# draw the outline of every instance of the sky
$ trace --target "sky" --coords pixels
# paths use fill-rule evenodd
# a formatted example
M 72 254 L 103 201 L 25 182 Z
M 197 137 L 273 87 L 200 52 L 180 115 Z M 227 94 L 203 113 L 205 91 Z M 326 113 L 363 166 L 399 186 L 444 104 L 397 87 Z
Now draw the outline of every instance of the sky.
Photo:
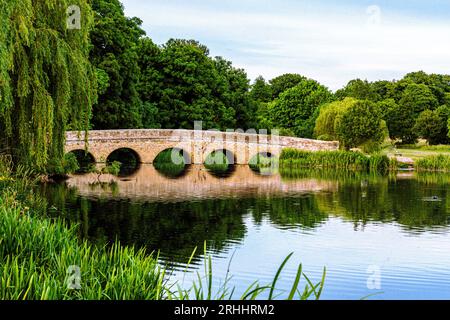
M 298 73 L 318 81 L 335 91 L 351 80 L 358 78 L 371 81 L 400 79 L 408 72 L 422 70 L 429 73 L 450 74 L 450 0 L 385 0 L 373 1 L 359 0 L 160 0 L 123 0 L 126 16 L 135 16 L 143 19 L 143 28 L 156 44 L 163 44 L 171 38 L 194 39 L 209 47 L 211 56 L 221 56 L 233 62 L 233 66 L 245 69 L 250 79 L 254 80 L 259 74 L 268 80 L 284 73 Z

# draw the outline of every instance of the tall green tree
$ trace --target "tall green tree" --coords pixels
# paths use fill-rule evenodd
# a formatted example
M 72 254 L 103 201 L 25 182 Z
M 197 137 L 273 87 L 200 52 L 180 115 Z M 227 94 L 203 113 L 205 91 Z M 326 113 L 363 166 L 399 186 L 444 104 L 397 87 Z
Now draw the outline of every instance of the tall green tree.
M 140 77 L 138 87 L 139 96 L 143 104 L 142 111 L 141 109 L 142 123 L 144 128 L 160 128 L 160 123 L 158 103 L 161 99 L 162 95 L 164 79 L 161 71 L 162 67 L 160 59 L 161 59 L 161 49 L 148 37 L 140 38 L 138 49 L 138 64 L 140 71 Z
M 255 80 L 252 86 L 251 87 L 251 97 L 255 102 L 259 103 L 263 102 L 264 103 L 270 102 L 272 99 L 272 94 L 270 85 L 268 84 L 262 76 L 258 76 Z
M 289 74 L 284 74 L 272 79 L 269 81 L 272 95 L 272 100 L 278 98 L 280 95 L 282 93 L 289 89 L 290 89 L 298 85 L 304 80 L 307 78 L 303 76 L 298 74 L 294 74 L 288 73 Z
M 351 97 L 359 100 L 363 100 L 378 101 L 380 98 L 379 94 L 375 90 L 374 85 L 366 80 L 357 79 L 355 80 L 351 80 L 343 89 L 336 91 L 336 97 L 339 99 L 343 99 L 347 97 Z
M 418 114 L 427 109 L 432 110 L 436 109 L 439 105 L 438 101 L 428 86 L 424 84 L 417 84 L 413 83 L 408 85 L 403 92 L 402 96 L 399 102 L 399 104 L 411 110 L 418 116 Z
M 338 137 L 336 133 L 337 119 L 345 112 L 351 107 L 359 101 L 353 98 L 346 98 L 343 100 L 337 101 L 324 105 L 320 108 L 320 112 L 315 124 L 314 135 L 317 139 L 322 140 L 338 140 Z
M 137 18 L 129 18 L 125 16 L 123 7 L 119 0 L 92 0 L 92 7 L 95 13 L 95 24 L 91 34 L 93 49 L 90 56 L 92 63 L 102 72 L 108 75 L 108 84 L 104 93 L 99 95 L 98 103 L 94 107 L 92 122 L 95 129 L 139 128 L 143 126 L 142 119 L 143 107 L 137 89 L 140 73 L 137 50 L 139 40 L 145 33 L 141 28 L 142 21 Z
M 257 124 L 255 114 L 257 110 L 257 105 L 251 97 L 250 90 L 250 81 L 245 71 L 234 67 L 231 62 L 226 60 L 221 57 L 216 57 L 214 60 L 216 69 L 218 73 L 221 87 L 221 99 L 226 107 L 230 107 L 234 109 L 235 119 L 235 127 L 229 127 L 232 128 L 238 128 L 245 129 L 256 128 Z
M 382 119 L 379 107 L 374 103 L 368 100 L 359 101 L 351 106 L 341 115 L 340 115 L 336 125 L 336 133 L 342 146 L 347 149 L 358 147 L 367 143 L 380 144 L 384 140 L 386 131 L 385 127 L 385 123 Z
M 422 71 L 414 72 L 407 74 L 404 78 L 404 80 L 410 81 L 416 84 L 422 84 L 427 86 L 431 91 L 440 104 L 438 105 L 444 105 L 449 103 L 449 99 L 448 101 L 450 90 L 450 75 L 432 74 L 428 74 Z
M 270 118 L 270 123 L 276 128 L 280 128 L 291 129 L 298 137 L 312 138 L 314 129 L 315 122 L 319 114 L 319 106 L 331 101 L 333 97 L 332 93 L 325 87 L 313 80 L 308 79 L 302 81 L 296 86 L 283 92 L 278 98 L 268 105 L 268 114 Z
M 179 128 L 192 129 L 195 121 L 203 121 L 204 127 L 221 129 L 234 128 L 236 124 L 236 117 L 235 110 L 232 105 L 226 103 L 232 100 L 223 100 L 227 84 L 226 76 L 220 75 L 214 60 L 210 58 L 208 48 L 196 41 L 191 40 L 171 39 L 162 47 L 160 60 L 162 81 L 161 86 L 161 97 L 158 103 L 160 122 L 163 128 Z
M 430 145 L 445 144 L 449 142 L 447 125 L 450 113 L 450 108 L 444 105 L 433 111 L 431 110 L 426 110 L 421 113 L 417 119 L 415 125 L 413 129 L 417 134 L 419 136 L 427 140 Z
M 394 99 L 386 99 L 378 104 L 383 118 L 386 122 L 388 129 L 390 138 L 394 140 L 400 139 L 404 143 L 415 143 L 418 137 L 416 132 L 413 129 L 415 122 L 416 117 L 413 109 L 405 105 L 401 105 L 396 103 Z
M 96 98 L 97 83 L 94 69 L 88 59 L 90 46 L 89 35 L 93 20 L 92 12 L 87 0 L 0 0 L 0 129 L 2 133 L 0 144 L 2 151 L 12 155 L 15 162 L 45 170 L 49 160 L 57 161 L 63 157 L 65 137 L 66 128 L 87 129 L 92 105 Z M 67 13 L 71 15 L 70 21 Z

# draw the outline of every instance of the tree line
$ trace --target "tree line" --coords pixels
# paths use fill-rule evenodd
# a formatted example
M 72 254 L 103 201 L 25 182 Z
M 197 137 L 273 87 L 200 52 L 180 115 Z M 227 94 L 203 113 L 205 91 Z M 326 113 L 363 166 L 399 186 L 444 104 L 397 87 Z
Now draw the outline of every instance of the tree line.
M 340 141 L 344 148 L 362 147 L 367 150 L 375 150 L 387 136 L 401 143 L 413 143 L 419 138 L 426 138 L 430 144 L 449 143 L 448 126 L 450 99 L 450 76 L 417 72 L 407 74 L 402 80 L 370 82 L 358 79 L 350 81 L 345 87 L 334 93 L 318 82 L 298 74 L 285 74 L 267 81 L 260 76 L 252 83 L 243 69 L 234 67 L 232 63 L 221 57 L 212 57 L 206 46 L 194 40 L 172 39 L 162 45 L 155 44 L 142 28 L 142 20 L 125 16 L 123 7 L 119 0 L 46 0 L 0 0 L 0 106 L 1 152 L 11 155 L 16 162 L 34 166 L 41 169 L 63 158 L 64 131 L 69 130 L 147 128 L 193 128 L 194 121 L 203 120 L 205 128 L 277 129 L 284 135 Z M 81 30 L 67 30 L 67 7 L 75 4 L 81 8 L 82 16 Z
M 94 105 L 92 126 L 97 129 L 132 128 L 192 128 L 195 120 L 202 120 L 207 128 L 277 129 L 284 135 L 340 141 L 345 148 L 362 146 L 368 150 L 374 150 L 388 135 L 391 139 L 404 143 L 415 143 L 419 137 L 427 139 L 430 144 L 449 143 L 448 124 L 450 100 L 450 76 L 416 72 L 408 74 L 400 81 L 382 81 L 370 82 L 358 79 L 350 81 L 345 87 L 334 93 L 318 82 L 298 74 L 284 74 L 267 82 L 260 76 L 251 84 L 244 70 L 233 67 L 232 63 L 220 57 L 210 57 L 208 48 L 194 40 L 172 39 L 162 46 L 155 45 L 141 28 L 142 21 L 136 18 L 127 18 L 119 1 L 94 0 L 93 8 L 97 16 L 92 38 L 93 47 L 91 59 L 103 81 L 98 103 Z

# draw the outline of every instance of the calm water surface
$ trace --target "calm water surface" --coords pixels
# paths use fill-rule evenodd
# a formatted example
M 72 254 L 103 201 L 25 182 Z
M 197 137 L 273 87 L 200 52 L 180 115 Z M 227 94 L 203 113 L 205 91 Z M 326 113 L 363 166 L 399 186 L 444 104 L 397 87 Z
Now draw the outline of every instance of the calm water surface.
M 442 175 L 420 175 L 413 173 L 404 173 L 388 177 L 320 172 L 288 172 L 280 174 L 262 175 L 255 173 L 246 166 L 236 166 L 228 176 L 213 175 L 200 166 L 191 166 L 177 178 L 164 176 L 149 165 L 143 165 L 134 174 L 120 178 L 88 174 L 75 176 L 63 184 L 44 185 L 43 190 L 52 206 L 50 214 L 65 217 L 69 222 L 80 224 L 80 236 L 100 245 L 118 239 L 124 244 L 146 247 L 149 251 L 160 250 L 161 263 L 175 268 L 173 278 L 188 284 L 198 271 L 203 274 L 203 243 L 207 242 L 207 253 L 211 255 L 216 288 L 226 275 L 229 266 L 236 292 L 241 293 L 256 279 L 262 284 L 270 283 L 281 262 L 290 252 L 295 254 L 283 273 L 278 288 L 289 290 L 295 276 L 298 263 L 302 263 L 304 271 L 314 282 L 320 281 L 324 266 L 327 270 L 323 299 L 358 299 L 378 292 L 370 299 L 450 299 L 450 204 L 447 200 L 450 177 Z M 380 271 L 380 289 L 371 288 L 369 277 Z M 199 248 L 186 276 L 182 273 L 195 246 Z

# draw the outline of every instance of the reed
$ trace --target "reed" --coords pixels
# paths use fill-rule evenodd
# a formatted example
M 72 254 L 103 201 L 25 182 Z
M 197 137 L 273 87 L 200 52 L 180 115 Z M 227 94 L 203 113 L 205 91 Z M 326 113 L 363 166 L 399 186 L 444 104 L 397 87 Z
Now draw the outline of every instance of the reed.
M 450 171 L 450 156 L 439 154 L 441 155 L 436 155 L 430 156 L 416 160 L 415 165 L 416 170 L 419 171 L 441 171 L 445 172 Z
M 168 299 L 173 300 L 188 300 L 192 299 L 199 300 L 267 300 L 271 300 L 284 298 L 286 300 L 308 300 L 312 299 L 319 300 L 323 291 L 326 275 L 326 267 L 323 271 L 321 280 L 314 284 L 305 274 L 302 270 L 302 264 L 297 265 L 297 271 L 292 286 L 289 291 L 277 289 L 277 283 L 286 265 L 294 253 L 289 254 L 283 261 L 277 271 L 271 283 L 261 285 L 257 280 L 248 286 L 244 292 L 237 297 L 235 287 L 231 287 L 232 276 L 229 275 L 230 264 L 228 267 L 228 271 L 222 284 L 214 292 L 213 287 L 213 273 L 211 256 L 207 255 L 206 250 L 206 242 L 204 245 L 204 274 L 197 273 L 197 279 L 189 289 L 184 289 L 179 285 L 176 286 L 177 290 L 168 293 Z M 302 290 L 300 284 L 302 277 L 306 283 Z M 188 266 L 192 259 L 193 254 L 188 264 Z
M 376 155 L 367 156 L 359 152 L 343 151 L 324 151 L 312 152 L 295 149 L 284 149 L 281 154 L 280 159 L 280 167 L 290 168 L 329 169 L 334 169 L 351 170 L 373 172 L 386 172 L 391 166 L 390 162 L 387 156 L 375 154 Z

